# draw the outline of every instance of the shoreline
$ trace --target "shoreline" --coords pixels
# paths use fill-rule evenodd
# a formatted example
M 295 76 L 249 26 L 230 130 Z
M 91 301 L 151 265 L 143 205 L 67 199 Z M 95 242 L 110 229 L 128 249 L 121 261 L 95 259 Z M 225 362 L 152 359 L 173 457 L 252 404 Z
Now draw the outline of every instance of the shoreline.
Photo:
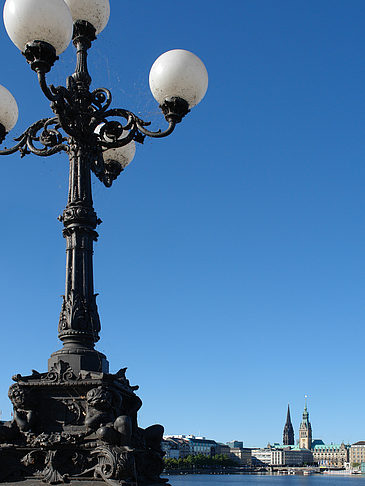
M 295 475 L 302 476 L 307 475 L 335 477 L 365 477 L 361 472 L 353 472 L 344 469 L 322 470 L 322 471 L 318 468 L 290 467 L 276 470 L 259 468 L 227 468 L 207 468 L 185 469 L 174 469 L 164 470 L 163 475 L 171 476 L 188 475 L 247 475 L 286 476 Z

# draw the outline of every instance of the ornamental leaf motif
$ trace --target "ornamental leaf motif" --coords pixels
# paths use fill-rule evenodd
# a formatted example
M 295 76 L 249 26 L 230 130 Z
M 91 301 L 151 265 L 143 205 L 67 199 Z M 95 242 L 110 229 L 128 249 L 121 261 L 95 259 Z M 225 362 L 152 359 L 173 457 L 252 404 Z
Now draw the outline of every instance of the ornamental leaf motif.
M 100 321 L 97 309 L 96 300 L 96 295 L 93 295 L 88 301 L 79 293 L 72 290 L 67 299 L 63 295 L 63 302 L 60 315 L 59 326 L 59 334 L 66 334 L 70 331 L 77 331 L 94 335 L 100 331 Z

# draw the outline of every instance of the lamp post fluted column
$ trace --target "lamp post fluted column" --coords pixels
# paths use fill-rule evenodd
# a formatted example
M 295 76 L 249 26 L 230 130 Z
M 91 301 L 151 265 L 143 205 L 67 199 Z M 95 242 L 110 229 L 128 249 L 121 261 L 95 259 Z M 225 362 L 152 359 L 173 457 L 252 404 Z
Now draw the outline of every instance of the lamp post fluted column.
M 70 162 L 69 187 L 68 202 L 61 218 L 64 226 L 63 234 L 66 240 L 66 274 L 65 293 L 63 300 L 58 329 L 60 339 L 63 343 L 63 348 L 52 355 L 49 361 L 49 370 L 53 367 L 56 361 L 61 359 L 68 362 L 75 371 L 83 370 L 108 372 L 108 364 L 105 356 L 94 349 L 95 343 L 99 340 L 100 322 L 94 291 L 93 274 L 93 244 L 97 239 L 98 235 L 95 230 L 99 222 L 93 207 L 91 187 L 91 165 L 93 161 L 93 154 L 89 147 L 71 139 L 69 152 Z
M 100 322 L 94 291 L 93 272 L 93 244 L 97 239 L 98 235 L 95 229 L 100 222 L 93 207 L 91 180 L 91 168 L 98 156 L 96 149 L 96 137 L 89 127 L 92 114 L 92 96 L 89 89 L 91 81 L 87 66 L 87 51 L 91 46 L 91 41 L 95 39 L 95 29 L 87 22 L 78 22 L 74 29 L 73 42 L 75 46 L 77 59 L 75 73 L 68 79 L 68 88 L 73 104 L 77 106 L 78 126 L 74 136 L 69 139 L 68 150 L 70 163 L 69 170 L 69 188 L 67 205 L 60 219 L 64 226 L 63 234 L 66 240 L 66 276 L 65 289 L 57 334 L 63 343 L 63 348 L 53 353 L 47 366 L 52 369 L 57 361 L 62 360 L 67 361 L 76 373 L 81 370 L 109 372 L 106 356 L 95 350 L 94 345 L 99 340 Z M 57 99 L 53 106 L 56 114 L 58 110 Z

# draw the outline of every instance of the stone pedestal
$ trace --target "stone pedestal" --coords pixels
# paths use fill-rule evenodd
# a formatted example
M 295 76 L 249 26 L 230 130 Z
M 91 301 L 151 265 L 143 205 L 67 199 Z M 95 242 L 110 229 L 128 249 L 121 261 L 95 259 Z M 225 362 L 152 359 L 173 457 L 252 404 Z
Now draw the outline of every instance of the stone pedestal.
M 28 485 L 69 483 L 78 485 L 107 483 L 114 486 L 120 485 L 143 486 L 166 484 L 167 480 L 159 478 L 163 468 L 161 445 L 163 426 L 154 425 L 145 429 L 138 427 L 137 413 L 143 403 L 134 391 L 139 387 L 131 387 L 125 375 L 126 369 L 122 369 L 116 374 L 88 371 L 75 372 L 68 363 L 60 360 L 46 373 L 33 372 L 30 376 L 13 376 L 14 383 L 9 390 L 9 395 L 14 407 L 14 420 L 0 426 L 0 483 L 5 484 L 21 484 Z
M 63 348 L 53 353 L 52 354 L 48 361 L 48 369 L 50 370 L 57 366 L 60 361 L 67 362 L 76 374 L 82 370 L 96 371 L 95 372 L 101 371 L 107 375 L 109 371 L 109 364 L 105 355 L 99 352 L 94 349 L 71 347 L 64 346 Z

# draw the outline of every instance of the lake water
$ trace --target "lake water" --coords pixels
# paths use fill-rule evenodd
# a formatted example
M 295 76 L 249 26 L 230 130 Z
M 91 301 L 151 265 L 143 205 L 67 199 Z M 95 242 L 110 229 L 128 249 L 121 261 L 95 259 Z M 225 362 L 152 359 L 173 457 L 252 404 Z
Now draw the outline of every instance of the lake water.
M 310 475 L 311 476 L 295 475 L 276 476 L 270 475 L 188 475 L 174 476 L 168 476 L 171 486 L 365 486 L 365 476 L 356 475 L 348 476 Z

